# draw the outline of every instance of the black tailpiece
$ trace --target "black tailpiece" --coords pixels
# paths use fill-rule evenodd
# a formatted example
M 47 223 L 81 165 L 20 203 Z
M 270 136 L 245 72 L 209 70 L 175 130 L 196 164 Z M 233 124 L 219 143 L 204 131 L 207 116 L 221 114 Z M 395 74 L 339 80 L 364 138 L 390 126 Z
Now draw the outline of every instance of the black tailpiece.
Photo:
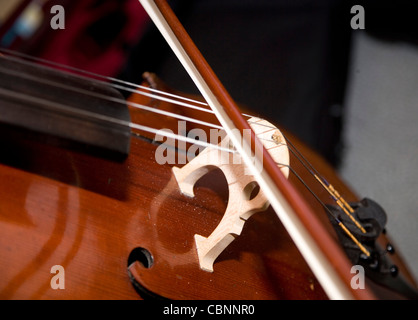
M 347 214 L 338 206 L 327 206 L 334 216 L 338 218 L 370 253 L 369 257 L 365 254 L 341 228 L 333 217 L 330 218 L 331 222 L 335 229 L 341 244 L 346 252 L 349 258 L 354 265 L 360 265 L 364 268 L 366 276 L 371 280 L 378 284 L 395 291 L 407 298 L 414 299 L 418 299 L 418 291 L 408 283 L 408 282 L 398 271 L 398 267 L 390 260 L 390 255 L 394 253 L 394 249 L 392 245 L 388 243 L 385 248 L 381 248 L 376 242 L 377 238 L 384 232 L 387 221 L 387 217 L 385 211 L 377 203 L 370 199 L 366 198 L 357 203 L 349 203 L 354 210 L 353 216 L 359 221 L 366 231 L 366 233 L 359 229 Z

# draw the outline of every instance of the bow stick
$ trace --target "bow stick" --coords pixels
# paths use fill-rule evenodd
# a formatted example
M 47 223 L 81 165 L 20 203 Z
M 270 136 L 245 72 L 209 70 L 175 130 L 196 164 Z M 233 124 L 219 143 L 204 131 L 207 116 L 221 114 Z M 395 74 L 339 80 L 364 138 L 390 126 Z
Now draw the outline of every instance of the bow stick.
M 320 222 L 309 206 L 305 202 L 295 189 L 285 178 L 276 164 L 240 113 L 239 109 L 193 42 L 165 0 L 139 0 L 146 11 L 190 76 L 204 98 L 215 114 L 236 148 L 253 174 L 260 187 L 266 195 L 271 205 L 330 299 L 375 299 L 374 295 L 367 289 L 352 289 L 350 283 L 352 275 L 350 271 L 352 266 L 345 254 Z M 242 136 L 244 130 L 251 130 L 251 140 Z

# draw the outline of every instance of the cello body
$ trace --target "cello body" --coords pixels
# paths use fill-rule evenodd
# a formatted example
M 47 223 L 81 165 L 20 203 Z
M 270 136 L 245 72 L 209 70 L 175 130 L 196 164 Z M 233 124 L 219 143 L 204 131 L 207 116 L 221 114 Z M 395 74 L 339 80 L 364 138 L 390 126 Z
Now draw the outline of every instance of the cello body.
M 189 197 L 181 193 L 173 172 L 174 163 L 161 164 L 156 158 L 158 147 L 153 134 L 141 135 L 137 133 L 130 139 L 127 157 L 119 161 L 71 148 L 67 144 L 47 143 L 33 139 L 31 131 L 4 124 L 1 128 L 0 182 L 0 274 L 0 299 L 136 299 L 140 298 L 173 299 L 327 299 L 323 284 L 319 282 L 272 208 L 251 216 L 246 222 L 241 234 L 216 258 L 212 273 L 200 267 L 194 235 L 209 236 L 221 221 L 229 202 L 237 196 L 228 190 L 228 183 L 220 170 L 213 170 L 198 180 L 193 189 L 194 197 Z M 300 211 L 307 205 L 317 214 L 314 225 L 319 221 L 329 236 L 334 246 L 340 240 L 322 203 L 328 203 L 330 196 L 308 171 L 304 171 L 303 165 L 294 154 L 290 160 L 292 170 L 303 174 L 289 174 L 289 181 L 299 196 L 291 195 L 292 200 L 301 199 Z M 350 203 L 358 203 L 359 199 L 338 177 L 334 170 L 320 157 L 285 131 L 295 147 Z M 131 123 L 177 131 L 178 121 L 173 118 L 128 106 Z M 130 100 L 155 110 L 176 111 L 187 117 L 200 119 L 193 112 L 146 96 L 133 95 Z M 396 264 L 394 277 L 400 274 L 415 286 L 401 258 L 392 250 L 388 250 L 389 241 L 383 233 L 379 237 L 377 253 L 390 256 L 391 263 Z M 400 294 L 367 280 L 367 288 L 350 288 L 366 291 L 358 297 L 403 298 Z M 149 74 L 145 85 L 161 90 L 167 89 Z M 192 46 L 193 57 L 201 68 L 207 71 L 205 64 Z M 342 271 L 341 265 L 348 266 L 345 259 L 340 261 L 333 259 L 331 267 Z M 229 100 L 208 70 L 212 82 L 228 104 Z M 203 120 L 215 123 L 214 116 L 208 116 Z M 375 260 L 371 259 L 366 263 L 371 269 Z M 231 108 L 229 112 L 236 115 L 238 111 Z M 175 146 L 178 159 L 181 150 Z M 9 93 L 14 98 L 18 97 L 19 93 Z M 112 146 L 117 147 L 117 141 L 111 141 Z M 270 172 L 275 172 L 270 161 Z M 25 123 L 31 123 L 30 119 L 23 119 Z M 85 130 L 91 130 L 88 122 Z M 117 130 L 115 125 L 109 131 Z
M 1 166 L 1 259 L 1 298 L 6 299 L 136 299 L 140 297 L 130 279 L 128 269 L 130 264 L 141 266 L 131 270 L 144 273 L 144 288 L 158 296 L 173 299 L 230 299 L 327 298 L 273 212 L 268 211 L 248 222 L 242 235 L 219 259 L 212 274 L 199 269 L 193 237 L 195 233 L 208 234 L 217 226 L 229 198 L 221 179 L 209 177 L 197 186 L 195 199 L 190 199 L 180 193 L 169 165 L 158 165 L 155 160 L 156 145 L 137 139 L 132 139 L 131 151 L 127 159 L 121 163 L 31 141 L 19 141 L 7 150 L 8 158 Z M 51 282 L 56 274 L 50 270 L 55 266 L 63 266 L 66 287 L 54 290 Z M 137 262 L 147 257 L 147 253 L 153 257 L 149 267 Z M 161 125 L 161 117 L 155 119 Z
M 2 161 L 0 167 L 0 253 L 0 298 L 5 299 L 128 299 L 153 298 L 182 299 L 328 299 L 324 291 L 271 207 L 247 220 L 241 235 L 216 259 L 213 273 L 199 269 L 194 234 L 208 235 L 213 231 L 223 216 L 230 194 L 221 172 L 216 170 L 199 180 L 195 187 L 195 198 L 182 195 L 172 173 L 172 164 L 157 164 L 155 157 L 157 145 L 143 139 L 131 139 L 130 154 L 122 163 L 20 137 L 12 142 L 2 133 Z M 334 170 L 317 154 L 293 138 L 293 142 L 309 161 L 351 201 L 357 201 L 355 194 L 340 180 Z M 143 111 L 130 109 L 131 117 L 134 122 L 146 121 L 159 127 L 175 129 L 177 122 L 168 117 L 155 116 Z M 309 203 L 314 207 L 331 233 L 333 229 L 323 210 L 297 179 L 291 175 L 290 179 Z M 155 102 L 152 98 L 133 96 L 131 100 L 170 111 L 175 107 L 165 102 Z M 407 268 L 397 259 L 399 268 L 408 275 Z M 379 287 L 378 293 L 390 293 Z

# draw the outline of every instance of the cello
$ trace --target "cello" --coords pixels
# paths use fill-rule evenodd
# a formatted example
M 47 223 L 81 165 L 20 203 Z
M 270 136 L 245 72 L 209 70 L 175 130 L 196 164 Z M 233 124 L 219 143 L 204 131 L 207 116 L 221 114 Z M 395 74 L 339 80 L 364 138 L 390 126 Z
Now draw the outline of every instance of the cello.
M 252 116 L 246 120 L 187 35 L 165 1 L 141 1 L 199 87 L 206 103 L 171 92 L 153 75 L 146 73 L 144 86 L 131 86 L 118 82 L 112 86 L 104 82 L 29 63 L 5 52 L 1 59 L 2 87 L 2 144 L 7 151 L 1 159 L 1 196 L 2 259 L 0 263 L 2 274 L 0 296 L 5 299 L 136 299 L 142 297 L 177 299 L 327 299 L 416 298 L 413 279 L 397 254 L 387 247 L 389 241 L 384 233 L 385 215 L 377 204 L 367 199 L 360 201 L 323 160 L 289 133 L 280 131 L 269 123 L 263 122 L 261 127 L 268 129 L 270 143 L 286 147 L 289 159 L 275 159 L 256 133 L 259 120 Z M 174 150 L 175 159 L 180 159 L 184 148 L 199 142 L 188 135 L 173 134 L 175 139 L 184 139 L 182 146 L 159 143 L 158 135 L 165 135 L 168 141 L 171 132 L 179 131 L 179 119 L 194 123 L 184 129 L 186 133 L 209 126 L 226 132 L 228 153 L 238 153 L 241 169 L 204 162 L 191 170 L 192 196 L 185 194 L 175 167 L 181 171 L 211 148 L 218 150 L 217 145 L 200 144 L 207 149 L 194 152 L 195 158 L 187 163 L 159 163 L 158 152 L 163 147 L 163 158 Z M 249 180 L 243 186 L 244 202 L 256 199 L 262 193 L 271 206 L 247 209 L 248 216 L 236 218 L 242 223 L 238 231 L 227 224 L 224 238 L 209 245 L 218 252 L 209 256 L 212 271 L 202 266 L 196 234 L 207 240 L 222 222 L 224 213 L 239 195 L 231 193 L 236 184 L 227 178 L 249 167 L 251 171 L 243 174 L 237 181 Z M 367 285 L 363 288 L 353 288 L 351 267 L 359 264 L 367 271 Z M 66 277 L 57 282 L 65 288 L 56 288 L 53 275 L 57 270 Z M 122 89 L 133 93 L 126 103 L 115 89 Z M 20 111 L 7 113 L 12 108 Z

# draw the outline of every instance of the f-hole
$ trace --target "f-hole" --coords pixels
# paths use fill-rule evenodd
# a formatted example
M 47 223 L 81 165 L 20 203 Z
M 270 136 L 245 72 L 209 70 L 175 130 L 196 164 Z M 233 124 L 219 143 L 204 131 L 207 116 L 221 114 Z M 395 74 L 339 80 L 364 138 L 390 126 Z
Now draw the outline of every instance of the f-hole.
M 148 269 L 151 268 L 154 262 L 154 259 L 152 255 L 148 250 L 141 247 L 136 247 L 138 248 L 133 249 L 130 254 L 128 258 L 128 267 L 132 265 L 133 263 L 138 262 L 144 267 Z

